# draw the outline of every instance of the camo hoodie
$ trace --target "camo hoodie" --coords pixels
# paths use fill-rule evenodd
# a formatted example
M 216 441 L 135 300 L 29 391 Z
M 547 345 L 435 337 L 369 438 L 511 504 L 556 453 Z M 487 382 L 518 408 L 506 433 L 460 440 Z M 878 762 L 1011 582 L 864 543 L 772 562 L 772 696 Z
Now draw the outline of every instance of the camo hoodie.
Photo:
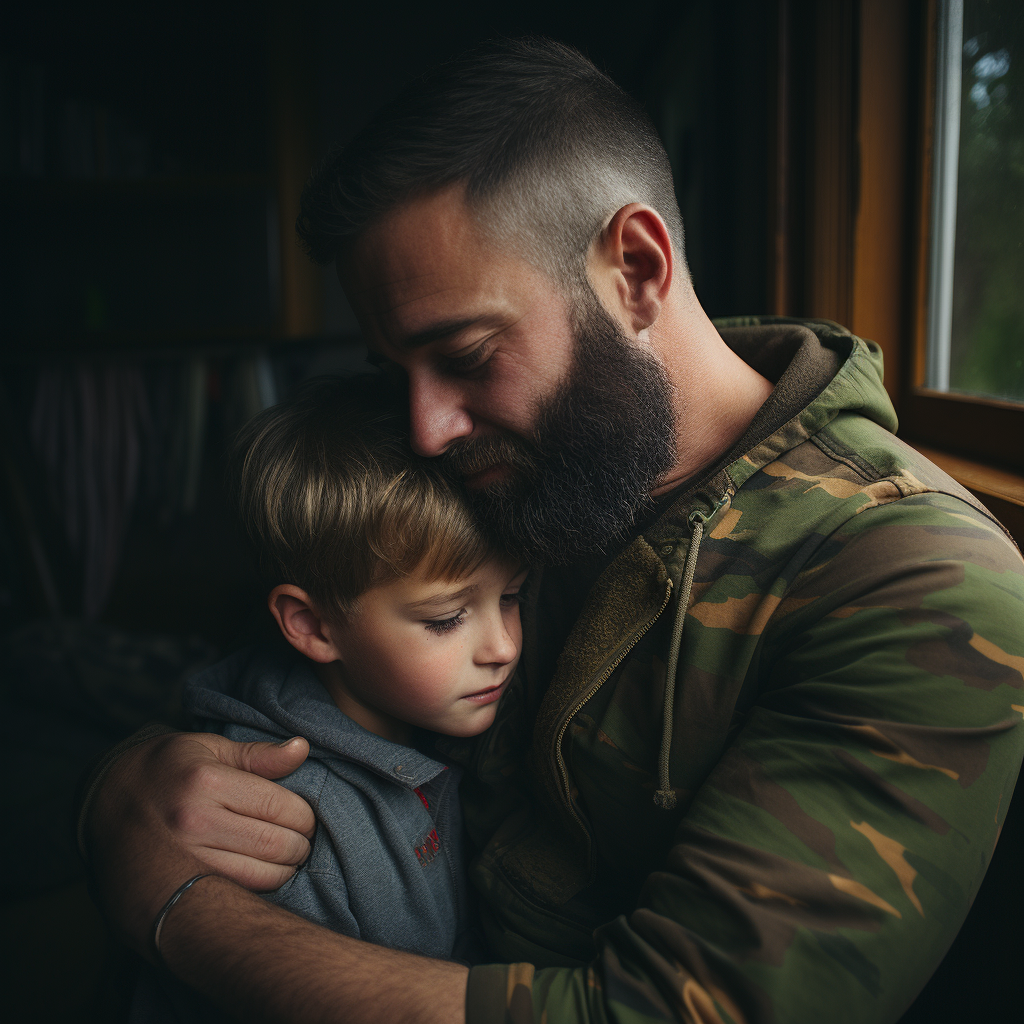
M 1002 528 L 971 495 L 893 435 L 897 421 L 882 386 L 880 351 L 834 324 L 776 319 L 730 320 L 717 325 L 731 346 L 777 385 L 742 442 L 615 557 L 593 587 L 550 679 L 541 678 L 548 618 L 543 578 L 523 611 L 528 643 L 523 680 L 504 697 L 496 724 L 475 747 L 464 747 L 463 803 L 471 836 L 481 851 L 470 873 L 485 902 L 488 937 L 500 963 L 472 969 L 467 1000 L 468 1024 L 664 1021 L 799 1024 L 896 1021 L 941 960 L 967 913 L 992 853 L 1019 768 L 1024 740 L 1024 564 Z

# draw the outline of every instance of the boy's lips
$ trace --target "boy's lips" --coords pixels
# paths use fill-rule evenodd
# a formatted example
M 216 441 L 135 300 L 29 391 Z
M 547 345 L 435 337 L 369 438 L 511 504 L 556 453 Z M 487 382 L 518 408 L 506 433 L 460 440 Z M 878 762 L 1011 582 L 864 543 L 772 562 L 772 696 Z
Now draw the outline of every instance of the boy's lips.
M 466 696 L 461 698 L 475 704 L 484 705 L 494 702 L 502 696 L 510 677 L 496 685 Z

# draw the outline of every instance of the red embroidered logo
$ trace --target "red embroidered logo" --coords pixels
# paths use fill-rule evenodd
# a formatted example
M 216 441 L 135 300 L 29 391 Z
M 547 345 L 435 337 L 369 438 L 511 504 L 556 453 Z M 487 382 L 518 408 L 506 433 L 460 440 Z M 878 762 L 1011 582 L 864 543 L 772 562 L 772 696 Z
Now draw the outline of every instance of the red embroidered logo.
M 440 850 L 441 844 L 436 829 L 432 829 L 422 844 L 414 848 L 419 863 L 424 866 L 432 861 Z

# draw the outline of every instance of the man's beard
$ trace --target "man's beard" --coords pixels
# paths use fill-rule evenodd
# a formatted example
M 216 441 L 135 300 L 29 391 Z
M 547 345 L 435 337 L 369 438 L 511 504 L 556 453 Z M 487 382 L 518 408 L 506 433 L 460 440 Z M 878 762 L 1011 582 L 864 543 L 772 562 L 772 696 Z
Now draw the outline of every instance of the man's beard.
M 650 492 L 655 483 L 676 462 L 675 423 L 671 385 L 662 364 L 631 341 L 591 292 L 574 315 L 574 354 L 568 375 L 540 408 L 533 440 L 509 434 L 456 440 L 440 458 L 446 471 L 461 479 L 500 463 L 512 470 L 506 478 L 470 493 L 469 499 L 483 527 L 503 549 L 527 561 L 544 564 L 568 564 L 603 550 L 624 536 L 643 511 L 651 506 Z

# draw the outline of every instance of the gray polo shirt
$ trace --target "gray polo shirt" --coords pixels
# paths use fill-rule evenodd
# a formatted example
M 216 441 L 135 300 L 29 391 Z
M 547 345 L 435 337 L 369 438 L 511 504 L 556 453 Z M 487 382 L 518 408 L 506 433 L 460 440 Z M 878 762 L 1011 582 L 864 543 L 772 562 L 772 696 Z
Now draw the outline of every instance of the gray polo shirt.
M 335 931 L 386 946 L 436 958 L 472 961 L 479 957 L 468 903 L 458 792 L 459 772 L 413 748 L 399 745 L 370 733 L 345 715 L 334 704 L 307 661 L 289 650 L 246 648 L 193 678 L 185 690 L 185 706 L 205 730 L 219 732 L 232 740 L 283 740 L 300 734 L 310 741 L 310 756 L 298 770 L 278 782 L 308 800 L 318 820 L 309 860 L 283 887 L 264 896 L 269 901 Z M 157 978 L 151 972 L 142 981 L 133 1006 L 133 1022 L 218 1018 L 212 1007 L 201 1013 L 194 996 L 169 977 Z

